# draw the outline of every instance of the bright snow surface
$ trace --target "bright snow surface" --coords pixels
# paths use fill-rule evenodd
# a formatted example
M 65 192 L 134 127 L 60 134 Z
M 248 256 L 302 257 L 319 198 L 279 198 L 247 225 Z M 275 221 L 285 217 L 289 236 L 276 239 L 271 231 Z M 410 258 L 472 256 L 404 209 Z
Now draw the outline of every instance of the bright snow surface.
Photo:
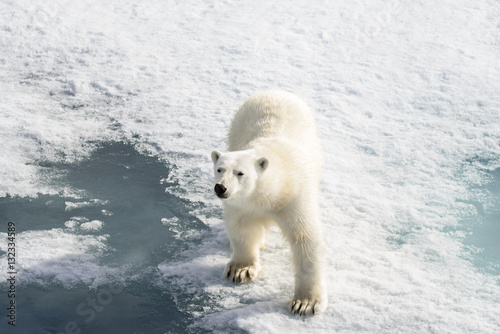
M 310 333 L 498 333 L 500 329 L 500 218 L 500 3 L 496 1 L 246 1 L 49 1 L 7 0 L 0 2 L 0 182 L 2 238 L 6 236 L 8 219 L 17 221 L 18 288 L 72 289 L 82 286 L 96 291 L 110 284 L 120 284 L 127 293 L 127 287 L 148 285 L 168 295 L 192 331 L 271 333 L 305 332 Z M 328 243 L 326 268 L 330 304 L 325 314 L 306 320 L 289 316 L 284 306 L 294 290 L 288 247 L 274 230 L 262 255 L 265 272 L 256 282 L 236 287 L 222 280 L 221 273 L 230 255 L 221 219 L 220 203 L 212 194 L 211 150 L 225 148 L 225 137 L 232 114 L 254 92 L 271 88 L 286 89 L 304 98 L 315 111 L 325 157 L 321 197 L 322 218 Z M 105 169 L 99 162 L 108 148 L 120 151 L 122 156 L 109 159 L 111 167 Z M 2 269 L 7 262 L 5 241 L 0 244 Z M 14 212 L 34 212 L 33 201 L 44 202 L 32 215 Z M 177 248 L 163 251 L 166 240 Z M 156 185 L 167 192 L 148 193 Z M 65 323 L 49 325 L 62 332 Z M 61 216 L 45 217 L 52 208 Z M 8 271 L 1 269 L 0 278 L 4 283 Z M 142 205 L 122 207 L 116 201 Z M 117 186 L 124 179 L 130 188 Z M 164 205 L 164 197 L 176 204 Z

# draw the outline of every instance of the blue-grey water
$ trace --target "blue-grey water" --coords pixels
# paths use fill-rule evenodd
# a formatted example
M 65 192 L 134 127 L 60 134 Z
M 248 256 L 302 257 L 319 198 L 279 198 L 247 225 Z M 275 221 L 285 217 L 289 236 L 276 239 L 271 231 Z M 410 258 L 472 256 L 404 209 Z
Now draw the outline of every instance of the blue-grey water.
M 464 222 L 470 232 L 465 241 L 466 244 L 473 246 L 479 250 L 478 252 L 473 254 L 473 262 L 480 270 L 486 273 L 500 276 L 500 169 L 495 170 L 487 173 L 487 177 L 490 181 L 486 187 L 486 193 L 492 198 L 492 204 L 486 206 L 479 202 L 474 203 L 477 209 L 477 215 L 468 218 Z
M 137 278 L 131 279 L 125 278 L 121 284 L 110 282 L 95 289 L 90 289 L 82 283 L 66 288 L 59 283 L 50 281 L 39 284 L 28 283 L 17 286 L 17 312 L 16 327 L 7 326 L 5 312 L 8 300 L 6 292 L 0 300 L 2 320 L 0 328 L 2 333 L 134 333 L 186 333 L 192 320 L 191 316 L 177 307 L 167 287 L 159 287 L 155 283 L 158 279 L 157 264 L 173 258 L 189 245 L 173 237 L 171 232 L 160 223 L 162 218 L 177 217 L 183 230 L 207 230 L 206 226 L 189 212 L 201 204 L 188 202 L 165 192 L 165 188 L 174 184 L 161 184 L 160 180 L 166 178 L 170 172 L 169 166 L 155 158 L 140 154 L 129 143 L 102 143 L 90 158 L 77 164 L 56 164 L 41 162 L 54 182 L 59 182 L 75 189 L 84 190 L 84 195 L 79 201 L 98 199 L 104 202 L 100 205 L 65 210 L 67 201 L 74 202 L 75 198 L 66 198 L 61 195 L 41 195 L 36 198 L 0 198 L 0 222 L 15 221 L 17 234 L 30 230 L 49 230 L 55 228 L 64 228 L 64 223 L 74 216 L 82 216 L 91 219 L 98 217 L 104 222 L 102 230 L 90 233 L 108 234 L 107 243 L 109 250 L 99 260 L 101 265 L 111 267 L 130 266 Z M 112 213 L 103 219 L 102 209 Z

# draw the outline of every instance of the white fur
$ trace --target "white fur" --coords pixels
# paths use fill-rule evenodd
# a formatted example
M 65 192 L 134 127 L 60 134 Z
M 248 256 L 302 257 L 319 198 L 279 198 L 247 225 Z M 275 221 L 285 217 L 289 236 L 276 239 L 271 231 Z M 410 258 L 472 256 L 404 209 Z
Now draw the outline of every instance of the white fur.
M 263 242 L 266 229 L 270 224 L 276 223 L 291 246 L 295 273 L 295 294 L 289 305 L 290 312 L 304 316 L 314 315 L 325 310 L 327 303 L 327 297 L 325 293 L 323 273 L 323 252 L 325 248 L 322 236 L 322 229 L 319 218 L 318 193 L 322 159 L 321 148 L 316 132 L 313 114 L 306 104 L 293 94 L 279 91 L 269 91 L 256 94 L 247 100 L 235 115 L 230 128 L 228 138 L 228 152 L 224 154 L 218 151 L 211 152 L 214 165 L 215 183 L 226 190 L 222 195 L 225 227 L 232 247 L 232 257 L 223 275 L 237 284 L 253 280 L 258 276 L 260 269 L 259 252 Z

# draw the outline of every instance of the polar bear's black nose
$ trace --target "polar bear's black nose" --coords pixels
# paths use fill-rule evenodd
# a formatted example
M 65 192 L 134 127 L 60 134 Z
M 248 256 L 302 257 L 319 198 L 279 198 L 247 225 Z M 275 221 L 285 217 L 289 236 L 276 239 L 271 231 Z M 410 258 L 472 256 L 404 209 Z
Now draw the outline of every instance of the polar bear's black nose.
M 225 193 L 227 189 L 221 184 L 216 184 L 214 188 L 214 190 L 217 196 L 220 197 L 225 197 L 224 194 Z

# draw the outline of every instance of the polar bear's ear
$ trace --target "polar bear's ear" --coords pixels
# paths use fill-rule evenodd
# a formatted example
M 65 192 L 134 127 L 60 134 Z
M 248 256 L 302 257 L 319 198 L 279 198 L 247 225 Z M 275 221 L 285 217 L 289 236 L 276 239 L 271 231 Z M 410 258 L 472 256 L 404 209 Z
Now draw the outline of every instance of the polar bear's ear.
M 222 153 L 217 150 L 214 150 L 211 154 L 211 158 L 214 164 L 216 163 L 222 154 Z
M 263 157 L 258 160 L 258 166 L 260 167 L 261 171 L 263 171 L 268 167 L 269 163 L 268 159 L 264 157 Z

